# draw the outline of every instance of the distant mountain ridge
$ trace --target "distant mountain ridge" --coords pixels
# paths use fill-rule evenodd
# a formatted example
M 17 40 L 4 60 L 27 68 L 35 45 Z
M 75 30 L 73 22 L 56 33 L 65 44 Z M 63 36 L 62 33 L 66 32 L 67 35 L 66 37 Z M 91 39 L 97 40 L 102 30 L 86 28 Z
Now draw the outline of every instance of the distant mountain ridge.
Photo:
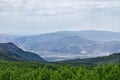
M 36 54 L 29 52 L 23 51 L 23 50 L 19 48 L 15 45 L 12 43 L 0 43 L 0 58 L 4 60 L 11 61 L 44 61 L 44 59 L 43 59 L 39 56 Z
M 80 55 L 85 56 L 95 56 L 93 57 L 99 56 L 110 55 L 112 53 L 116 53 L 120 52 L 120 33 L 115 32 L 103 31 L 97 31 L 90 30 L 86 31 L 63 31 L 51 33 L 43 34 L 39 35 L 27 36 L 23 36 L 15 37 L 7 36 L 3 35 L 3 37 L 0 36 L 0 42 L 12 42 L 21 48 L 28 51 L 36 53 L 48 60 L 64 59 L 75 58 L 77 58 L 73 56 L 79 56 L 80 58 Z M 4 36 L 6 38 L 4 39 Z
M 63 37 L 58 35 L 59 36 L 53 36 L 55 35 L 57 34 L 52 34 L 48 36 L 44 35 L 45 36 L 36 36 L 24 38 L 19 39 L 16 43 L 23 48 L 29 51 L 32 51 L 39 54 L 43 57 L 47 59 L 47 57 L 52 57 L 50 58 L 62 56 L 66 58 L 70 58 L 66 56 L 70 55 L 73 56 L 74 59 L 74 56 L 79 55 L 86 55 L 84 56 L 91 55 L 97 56 L 110 55 L 111 53 L 115 53 L 120 52 L 120 41 L 99 41 L 89 40 L 79 36 L 75 36 L 71 35 L 69 36 L 63 35 Z
M 97 41 L 120 41 L 120 32 L 116 32 L 104 31 L 99 31 L 91 30 L 88 30 L 84 31 L 73 32 L 75 35 L 77 32 L 78 35 L 86 39 Z

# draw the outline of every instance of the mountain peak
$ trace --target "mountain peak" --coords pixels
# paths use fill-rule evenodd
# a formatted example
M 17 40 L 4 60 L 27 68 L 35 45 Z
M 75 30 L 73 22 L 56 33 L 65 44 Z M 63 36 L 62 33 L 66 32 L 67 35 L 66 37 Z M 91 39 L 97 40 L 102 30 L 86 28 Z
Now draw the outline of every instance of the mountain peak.
M 20 47 L 17 47 L 14 43 L 10 42 L 6 43 L 0 43 L 0 49 L 1 47 L 4 48 L 10 48 L 12 49 L 16 48 L 18 50 L 22 50 L 18 48 Z

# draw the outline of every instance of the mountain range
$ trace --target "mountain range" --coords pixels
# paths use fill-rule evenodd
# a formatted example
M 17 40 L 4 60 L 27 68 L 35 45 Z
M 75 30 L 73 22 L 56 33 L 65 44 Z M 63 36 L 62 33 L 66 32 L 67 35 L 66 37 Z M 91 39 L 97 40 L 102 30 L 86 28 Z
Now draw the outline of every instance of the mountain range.
M 15 45 L 12 43 L 0 43 L 0 62 L 7 61 L 11 61 L 9 62 L 14 61 L 20 62 L 18 61 L 23 62 L 46 62 L 45 60 L 36 54 L 34 53 L 23 51 L 23 50 L 19 48 Z M 53 62 L 56 63 L 61 64 L 65 64 L 80 65 L 92 65 L 101 64 L 116 63 L 120 63 L 120 53 L 117 53 L 107 56 L 93 58 L 81 59 L 78 58 L 78 59 L 65 60 L 61 61 Z
M 120 52 L 120 33 L 116 32 L 100 31 L 96 31 L 90 30 L 88 31 L 63 31 L 51 33 L 43 34 L 39 35 L 25 36 L 16 36 L 2 35 L 1 33 L 0 37 L 0 41 L 1 43 L 6 42 L 12 42 L 18 46 L 19 47 L 26 51 L 28 51 L 36 53 L 45 59 L 51 61 L 62 60 L 78 58 L 85 58 L 101 56 L 109 55 L 113 53 L 117 53 Z

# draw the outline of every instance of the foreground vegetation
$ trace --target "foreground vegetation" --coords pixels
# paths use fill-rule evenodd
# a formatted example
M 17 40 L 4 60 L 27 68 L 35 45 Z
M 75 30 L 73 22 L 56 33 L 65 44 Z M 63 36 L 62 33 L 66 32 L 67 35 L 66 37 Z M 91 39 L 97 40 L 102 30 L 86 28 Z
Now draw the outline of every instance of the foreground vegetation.
M 120 80 L 120 64 L 108 64 L 104 65 L 90 66 L 78 66 L 68 65 L 64 65 L 49 63 L 41 63 L 25 62 L 7 62 L 1 61 L 0 64 L 0 80 Z

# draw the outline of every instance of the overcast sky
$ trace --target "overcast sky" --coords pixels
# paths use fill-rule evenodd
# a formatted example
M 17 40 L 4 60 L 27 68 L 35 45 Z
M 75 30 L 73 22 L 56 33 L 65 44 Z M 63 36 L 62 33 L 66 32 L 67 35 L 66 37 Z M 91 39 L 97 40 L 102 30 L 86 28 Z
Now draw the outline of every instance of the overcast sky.
M 100 30 L 109 31 L 120 32 L 120 0 L 0 0 L 0 33 L 11 34 L 18 34 L 23 35 L 38 34 L 51 32 L 60 31 L 71 31 L 90 30 Z

